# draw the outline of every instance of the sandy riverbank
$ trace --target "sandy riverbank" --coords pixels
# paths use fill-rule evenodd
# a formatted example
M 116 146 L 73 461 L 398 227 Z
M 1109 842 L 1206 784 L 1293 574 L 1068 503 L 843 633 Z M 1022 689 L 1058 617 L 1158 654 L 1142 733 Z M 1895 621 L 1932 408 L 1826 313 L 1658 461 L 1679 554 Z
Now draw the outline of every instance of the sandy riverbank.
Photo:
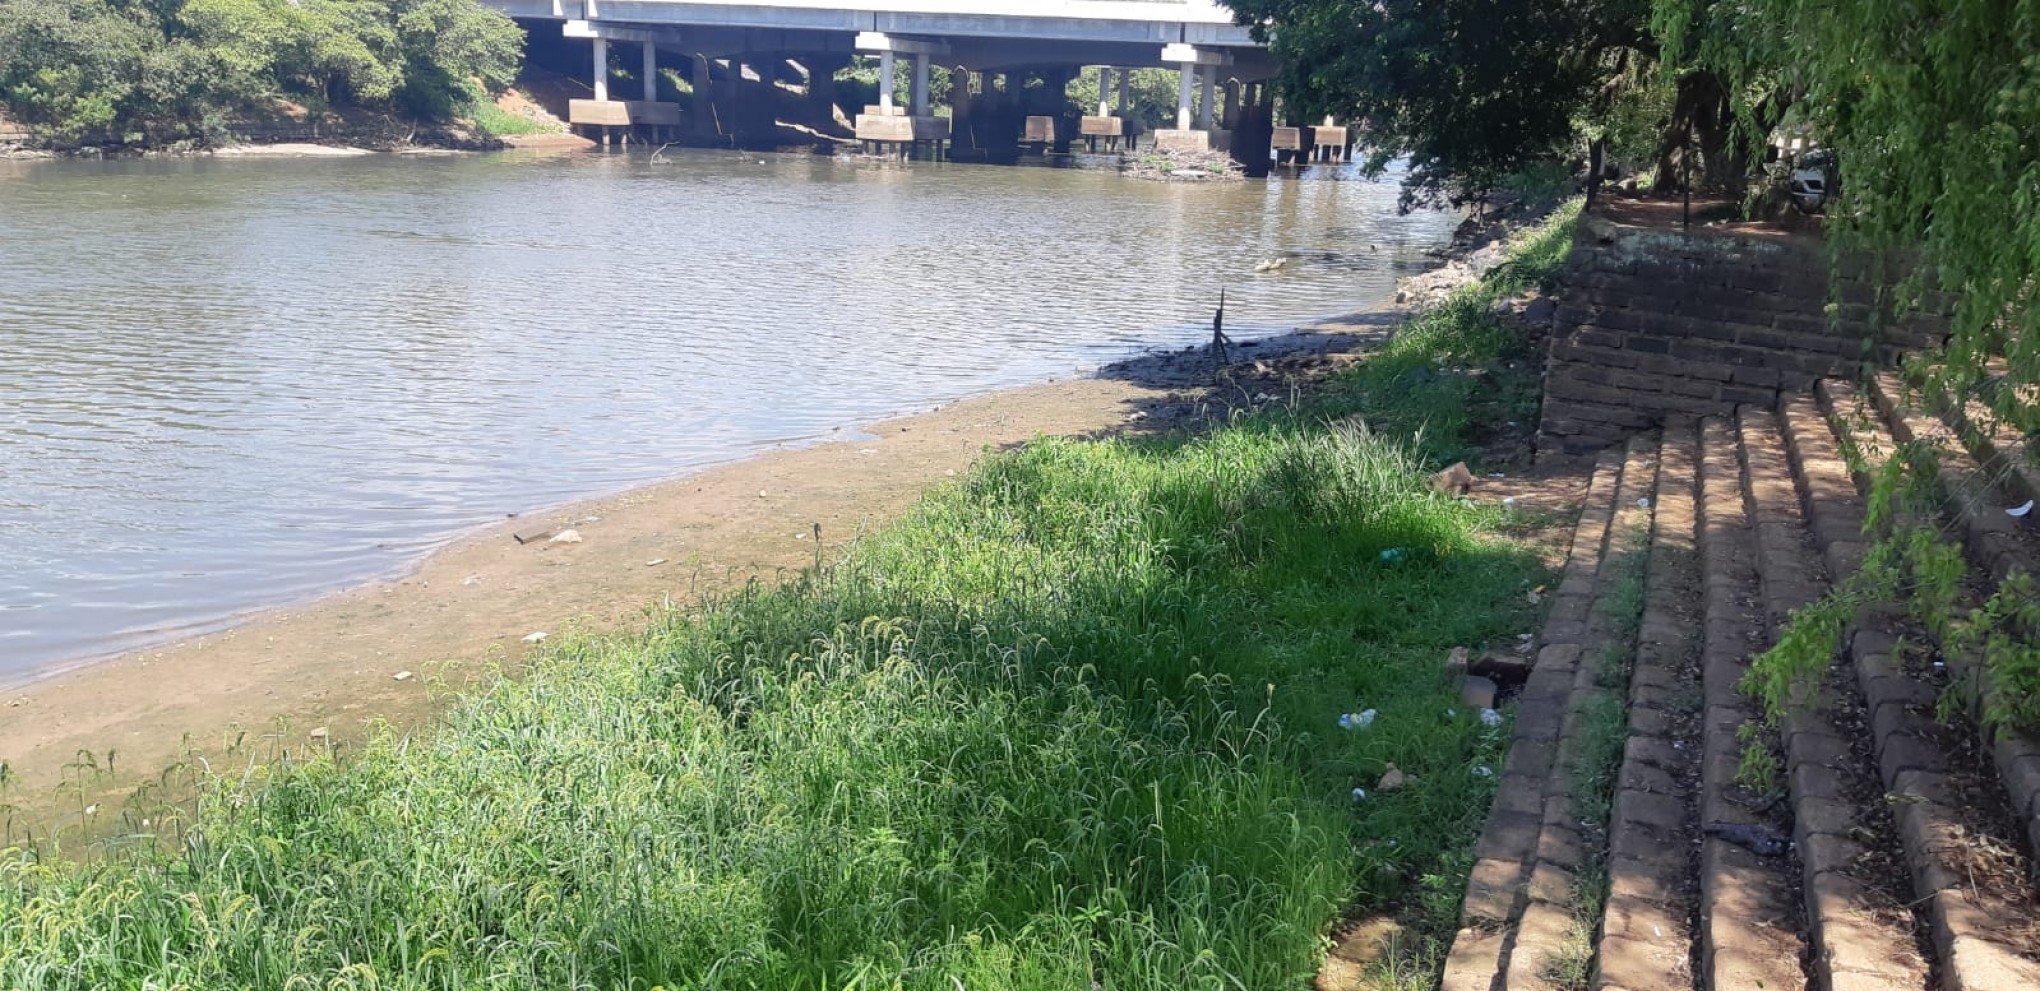
M 1238 348 L 1223 380 L 1204 350 L 1143 356 L 1082 379 L 1046 383 L 972 398 L 933 412 L 869 426 L 868 437 L 773 453 L 612 496 L 519 517 L 475 532 L 428 557 L 410 575 L 257 616 L 226 631 L 132 653 L 57 674 L 0 695 L 0 755 L 16 776 L 11 801 L 30 810 L 48 805 L 79 752 L 117 751 L 119 774 L 100 776 L 92 790 L 101 800 L 117 801 L 139 780 L 178 760 L 188 746 L 215 754 L 240 734 L 280 733 L 295 744 L 317 728 L 344 742 L 380 720 L 412 725 L 433 710 L 428 682 L 441 673 L 456 681 L 498 664 L 513 668 L 534 648 L 530 634 L 629 629 L 662 600 L 685 604 L 706 593 L 797 569 L 815 560 L 812 527 L 820 524 L 824 555 L 909 507 L 925 488 L 963 471 L 986 453 L 1042 436 L 1170 429 L 1236 408 L 1287 399 L 1286 381 L 1322 370 L 1378 342 L 1398 320 L 1393 310 L 1328 321 L 1295 334 Z M 572 527 L 579 542 L 518 539 Z

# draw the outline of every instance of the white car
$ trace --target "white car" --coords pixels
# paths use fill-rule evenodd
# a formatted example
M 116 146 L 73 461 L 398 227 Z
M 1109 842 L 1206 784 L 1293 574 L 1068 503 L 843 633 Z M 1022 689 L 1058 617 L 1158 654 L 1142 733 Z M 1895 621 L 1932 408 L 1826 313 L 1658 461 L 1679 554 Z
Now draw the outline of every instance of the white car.
M 1811 213 L 1820 212 L 1831 197 L 1835 158 L 1831 152 L 1816 150 L 1801 156 L 1790 174 L 1788 191 L 1795 204 L 1802 212 Z

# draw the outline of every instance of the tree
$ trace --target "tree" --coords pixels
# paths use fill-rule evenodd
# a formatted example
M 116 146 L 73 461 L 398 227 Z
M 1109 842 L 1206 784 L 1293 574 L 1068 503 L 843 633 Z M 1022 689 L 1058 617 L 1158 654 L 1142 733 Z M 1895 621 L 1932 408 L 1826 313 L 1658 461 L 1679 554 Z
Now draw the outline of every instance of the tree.
M 523 33 L 512 21 L 472 0 L 0 0 L 0 103 L 47 136 L 67 140 L 216 136 L 232 116 L 278 96 L 322 107 L 340 105 L 395 109 L 426 117 L 448 117 L 469 99 L 475 80 L 492 87 L 509 84 L 521 61 Z
M 104 3 L 69 0 L 5 0 L 0 3 L 0 97 L 24 123 L 59 125 L 67 136 L 109 126 L 119 119 L 130 105 L 143 71 L 143 62 L 159 32 L 144 24 L 122 16 Z
M 1917 256 L 1914 288 L 1938 287 L 1956 294 L 1951 341 L 1939 360 L 1952 388 L 1998 403 L 2000 412 L 2029 431 L 2040 431 L 2040 405 L 2032 400 L 2040 373 L 2040 140 L 2040 0 L 1834 0 L 1817 4 L 1803 0 L 1658 0 L 1655 24 L 1669 51 L 1720 76 L 1746 132 L 1755 132 L 1792 97 L 1791 114 L 1840 157 L 1840 202 L 1829 208 L 1827 230 L 1835 243 L 1852 249 Z M 2003 373 L 1998 388 L 1976 390 L 1977 384 Z
M 1484 195 L 1506 176 L 1534 162 L 1565 153 L 1575 147 L 1580 120 L 1606 98 L 1605 90 L 1624 70 L 1624 55 L 1646 48 L 1648 0 L 1332 0 L 1228 0 L 1239 19 L 1268 41 L 1281 64 L 1284 98 L 1303 118 L 1326 114 L 1364 120 L 1373 167 L 1403 156 L 1411 161 L 1405 199 L 1459 201 Z

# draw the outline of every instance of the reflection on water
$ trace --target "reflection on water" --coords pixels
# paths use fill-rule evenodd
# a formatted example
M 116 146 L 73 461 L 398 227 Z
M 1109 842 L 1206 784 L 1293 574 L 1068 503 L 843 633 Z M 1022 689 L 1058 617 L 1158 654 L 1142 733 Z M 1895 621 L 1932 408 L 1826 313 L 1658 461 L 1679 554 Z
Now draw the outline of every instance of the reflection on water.
M 59 660 L 105 652 L 394 570 L 469 526 L 996 387 L 1064 374 L 1136 348 L 1197 341 L 1220 286 L 1229 289 L 1228 329 L 1246 335 L 1377 302 L 1450 228 L 1441 215 L 1396 216 L 1394 185 L 1359 181 L 1166 186 L 1071 170 L 875 165 L 808 157 L 698 153 L 660 162 L 584 155 L 0 164 L 0 681 Z M 1284 251 L 1299 255 L 1276 275 L 1253 275 L 1255 263 Z

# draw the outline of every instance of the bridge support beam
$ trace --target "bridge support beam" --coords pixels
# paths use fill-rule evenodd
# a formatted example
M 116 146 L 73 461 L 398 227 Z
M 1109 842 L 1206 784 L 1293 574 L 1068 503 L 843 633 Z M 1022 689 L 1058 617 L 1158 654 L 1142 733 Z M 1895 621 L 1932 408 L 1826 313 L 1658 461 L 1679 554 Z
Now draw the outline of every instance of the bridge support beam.
M 657 101 L 657 45 L 650 40 L 642 43 L 642 65 L 641 69 L 643 100 L 650 102 Z
M 692 128 L 695 135 L 702 138 L 713 137 L 718 131 L 714 98 L 714 86 L 712 78 L 712 62 L 706 54 L 695 54 L 692 60 Z
M 910 115 L 915 116 L 929 116 L 932 112 L 930 105 L 930 55 L 923 52 L 914 54 L 910 94 Z
M 1155 132 L 1156 148 L 1166 151 L 1187 152 L 1223 151 L 1228 147 L 1227 134 L 1215 128 L 1215 91 L 1218 69 L 1232 60 L 1229 54 L 1184 44 L 1170 44 L 1163 47 L 1161 61 L 1180 65 L 1175 129 Z
M 1217 66 L 1206 65 L 1201 67 L 1200 92 L 1200 99 L 1197 117 L 1198 129 L 1209 130 L 1214 127 L 1215 115 L 1214 97 Z
M 593 100 L 605 101 L 609 100 L 608 85 L 609 70 L 608 65 L 608 40 L 601 37 L 592 38 L 592 82 Z

